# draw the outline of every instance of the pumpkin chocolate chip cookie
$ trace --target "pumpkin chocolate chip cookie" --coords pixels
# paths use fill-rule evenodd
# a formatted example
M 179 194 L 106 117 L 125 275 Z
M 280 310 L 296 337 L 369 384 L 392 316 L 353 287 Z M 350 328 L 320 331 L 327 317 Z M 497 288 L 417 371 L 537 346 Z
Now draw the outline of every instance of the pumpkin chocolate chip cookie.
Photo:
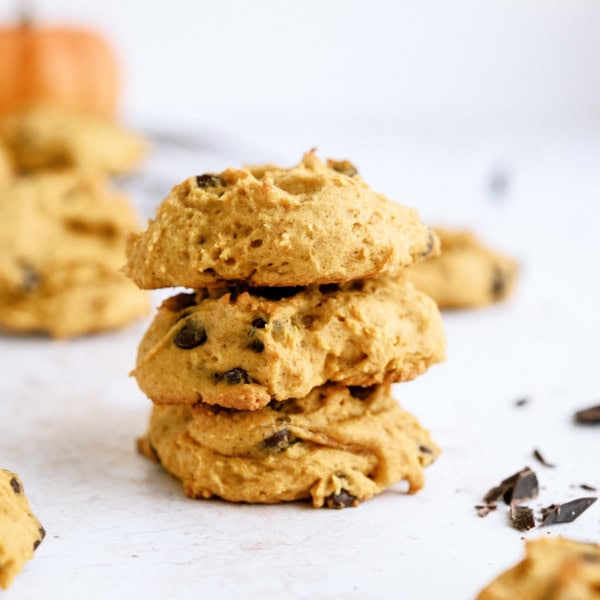
M 23 110 L 0 120 L 0 135 L 12 156 L 16 170 L 23 172 L 31 172 L 41 170 L 75 169 L 110 174 L 126 173 L 135 167 L 145 152 L 145 145 L 139 137 L 123 130 L 112 122 L 88 115 L 83 115 L 53 107 L 41 106 Z
M 11 180 L 13 173 L 12 162 L 8 152 L 1 142 L 0 144 L 0 185 L 4 185 Z
M 0 198 L 0 329 L 19 332 L 46 332 L 55 337 L 66 337 L 119 327 L 147 313 L 147 295 L 137 289 L 119 270 L 125 257 L 125 238 L 136 226 L 136 218 L 125 199 L 111 192 L 102 180 L 77 174 L 52 174 L 46 173 L 21 178 L 5 188 Z
M 22 482 L 16 474 L 0 468 L 0 586 L 4 589 L 8 588 L 16 575 L 20 572 L 26 562 L 33 557 L 35 551 L 44 538 L 46 532 L 31 511 L 28 501 L 25 496 Z
M 157 404 L 202 402 L 240 409 L 257 409 L 274 400 L 306 396 L 312 388 L 331 382 L 364 386 L 385 382 L 411 380 L 444 358 L 445 338 L 440 313 L 434 302 L 403 279 L 376 278 L 340 284 L 330 284 L 300 288 L 248 288 L 200 290 L 193 294 L 181 294 L 165 301 L 141 342 L 134 374 L 142 390 Z
M 200 404 L 193 406 L 175 405 L 154 407 L 147 435 L 138 442 L 139 449 L 181 480 L 186 494 L 193 498 L 219 497 L 233 502 L 276 503 L 310 498 L 314 506 L 338 508 L 353 506 L 403 480 L 408 482 L 411 494 L 423 486 L 423 469 L 435 459 L 439 451 L 426 430 L 391 397 L 389 385 L 357 388 L 329 385 L 314 389 L 305 397 L 272 403 L 258 411 L 239 411 Z
M 380 276 L 394 276 L 407 266 L 439 252 L 439 240 L 419 219 L 417 212 L 392 201 L 374 191 L 343 161 L 324 164 L 312 153 L 307 153 L 298 166 L 288 169 L 268 165 L 243 169 L 229 169 L 219 174 L 207 174 L 190 178 L 175 187 L 161 205 L 146 231 L 131 237 L 128 249 L 129 258 L 125 270 L 137 285 L 145 289 L 179 286 L 197 289 L 218 286 L 242 280 L 249 286 L 299 286 L 330 283 Z
M 457 231 L 439 228 L 434 229 L 441 242 L 441 255 L 427 260 L 412 267 L 407 272 L 409 277 L 418 289 L 432 297 L 441 308 L 466 308 L 486 305 L 506 298 L 513 290 L 518 269 L 517 264 L 514 260 L 488 249 L 470 232 L 461 230 Z
M 541 538 L 525 543 L 525 559 L 519 564 L 500 575 L 478 594 L 477 600 L 543 600 L 551 598 L 569 600 L 600 600 L 600 546 L 596 544 L 579 542 L 564 538 Z

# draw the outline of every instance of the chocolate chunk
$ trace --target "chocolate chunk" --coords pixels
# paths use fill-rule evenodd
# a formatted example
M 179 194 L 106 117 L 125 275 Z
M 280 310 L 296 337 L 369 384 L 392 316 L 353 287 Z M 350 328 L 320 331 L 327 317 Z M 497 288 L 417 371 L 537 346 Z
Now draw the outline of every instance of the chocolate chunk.
M 555 466 L 554 464 L 548 463 L 537 449 L 534 449 L 533 454 L 534 458 L 536 458 L 542 465 L 550 468 L 554 468 Z
M 21 494 L 22 490 L 21 486 L 18 480 L 14 477 L 10 479 L 10 484 L 15 494 Z
M 267 320 L 261 317 L 257 317 L 259 318 L 255 318 L 252 322 L 252 326 L 255 328 L 259 329 L 263 329 L 265 328 L 267 324 Z
M 284 450 L 292 444 L 297 442 L 299 440 L 287 429 L 285 428 L 278 431 L 271 436 L 263 440 L 262 445 L 269 450 L 278 452 Z
M 181 349 L 192 349 L 202 345 L 207 341 L 207 336 L 204 327 L 194 319 L 188 319 L 182 327 L 178 331 L 173 338 L 173 343 Z
M 421 453 L 433 455 L 434 453 L 432 449 L 425 445 L 419 445 L 419 450 Z
M 376 391 L 377 385 L 370 386 L 349 386 L 348 390 L 351 396 L 360 400 L 365 400 L 369 399 L 371 395 Z
M 597 488 L 588 484 L 587 484 L 583 483 L 585 484 L 580 484 L 579 487 L 587 491 L 591 491 L 593 492 L 597 491 Z
M 491 293 L 493 298 L 498 299 L 502 297 L 506 289 L 506 279 L 504 271 L 497 265 L 494 265 L 493 270 L 491 289 Z
M 350 161 L 346 160 L 339 160 L 327 159 L 327 166 L 328 166 L 337 172 L 352 178 L 358 174 L 358 170 Z
M 493 511 L 497 509 L 497 507 L 496 503 L 492 502 L 493 503 L 489 503 L 482 505 L 477 505 L 474 507 L 477 512 L 478 516 L 483 518 L 489 514 L 489 512 Z
M 336 292 L 340 290 L 340 288 L 339 284 L 335 283 L 330 283 L 328 284 L 323 284 L 319 286 L 319 292 L 322 294 L 330 294 Z
M 327 508 L 340 509 L 348 507 L 356 507 L 359 503 L 357 497 L 352 495 L 342 488 L 338 494 L 333 493 L 325 499 L 325 501 Z
M 217 175 L 213 174 L 205 174 L 196 176 L 196 182 L 198 187 L 203 189 L 208 188 L 221 186 L 225 185 L 225 184 L 221 177 Z
M 575 413 L 575 421 L 580 424 L 600 424 L 600 405 L 590 407 L 579 411 Z
M 231 385 L 242 384 L 242 383 L 246 384 L 250 382 L 250 379 L 246 371 L 241 368 L 237 367 L 224 373 L 215 375 L 217 379 L 220 379 Z
M 536 498 L 538 494 L 538 482 L 535 472 L 528 467 L 526 467 L 519 472 L 502 481 L 499 485 L 489 490 L 482 499 L 487 503 L 496 501 L 502 498 L 506 504 L 517 503 Z
M 196 298 L 195 294 L 191 293 L 180 293 L 163 301 L 162 306 L 172 312 L 178 312 L 185 309 L 196 305 Z
M 576 519 L 596 501 L 597 497 L 583 497 L 559 505 L 553 504 L 547 507 L 541 509 L 542 518 L 540 526 L 547 526 L 555 524 L 566 523 L 572 522 Z
M 535 527 L 535 523 L 533 511 L 530 507 L 513 504 L 510 510 L 510 521 L 512 526 L 520 531 L 526 531 Z
M 255 338 L 250 343 L 248 347 L 253 351 L 257 353 L 261 353 L 265 350 L 265 346 L 264 342 L 259 339 Z

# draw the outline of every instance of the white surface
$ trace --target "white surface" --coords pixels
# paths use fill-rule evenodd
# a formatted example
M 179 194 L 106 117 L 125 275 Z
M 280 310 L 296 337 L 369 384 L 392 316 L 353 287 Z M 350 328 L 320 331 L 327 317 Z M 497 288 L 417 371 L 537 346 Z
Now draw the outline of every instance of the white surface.
M 590 494 L 573 486 L 584 483 L 600 487 L 600 429 L 573 425 L 572 412 L 600 401 L 599 349 L 600 329 L 600 290 L 597 261 L 599 253 L 600 137 L 592 135 L 484 140 L 415 140 L 331 131 L 315 139 L 325 154 L 354 157 L 367 181 L 390 196 L 420 208 L 429 221 L 470 225 L 498 247 L 518 255 L 523 268 L 516 297 L 506 304 L 482 310 L 446 315 L 449 360 L 415 381 L 395 386 L 397 398 L 423 421 L 445 452 L 427 472 L 425 488 L 415 496 L 405 496 L 400 485 L 352 510 L 315 510 L 305 505 L 250 506 L 186 499 L 178 482 L 135 453 L 135 438 L 145 430 L 150 404 L 127 376 L 146 322 L 117 332 L 62 343 L 39 338 L 0 337 L 0 465 L 21 473 L 33 510 L 47 529 L 47 538 L 6 595 L 10 600 L 93 598 L 366 598 L 457 599 L 470 599 L 492 577 L 522 557 L 522 539 L 556 534 L 600 542 L 600 501 L 573 523 L 521 533 L 509 527 L 505 507 L 481 520 L 472 508 L 490 487 L 528 464 L 537 471 L 542 491 L 535 508 Z M 193 159 L 155 157 L 147 171 L 173 177 L 221 168 L 223 161 L 248 160 L 249 147 L 230 143 L 219 156 L 200 153 Z M 295 131 L 279 131 L 262 140 L 275 159 L 296 160 L 312 130 L 299 128 Z M 491 168 L 506 167 L 509 180 L 506 195 L 491 198 L 485 191 Z M 544 468 L 531 457 L 535 447 L 557 468 Z M 526 395 L 529 405 L 517 409 L 513 402 Z

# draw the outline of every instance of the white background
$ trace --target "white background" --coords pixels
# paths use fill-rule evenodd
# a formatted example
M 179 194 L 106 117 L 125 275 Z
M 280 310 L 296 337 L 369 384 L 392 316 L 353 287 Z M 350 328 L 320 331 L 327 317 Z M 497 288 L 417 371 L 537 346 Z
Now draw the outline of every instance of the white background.
M 600 283 L 598 278 L 600 177 L 600 4 L 594 1 L 331 2 L 105 2 L 55 0 L 36 4 L 41 18 L 98 24 L 112 35 L 124 64 L 123 118 L 144 130 L 190 134 L 193 149 L 159 146 L 145 165 L 141 179 L 130 184 L 135 200 L 147 215 L 177 180 L 242 162 L 277 161 L 293 164 L 308 147 L 319 146 L 320 155 L 354 159 L 366 181 L 392 198 L 418 208 L 428 222 L 470 226 L 494 246 L 516 256 L 522 266 L 517 294 L 507 303 L 479 311 L 447 314 L 448 360 L 414 382 L 395 386 L 397 399 L 420 418 L 445 452 L 427 472 L 427 485 L 417 496 L 404 497 L 401 485 L 351 511 L 314 511 L 302 505 L 263 507 L 187 501 L 177 483 L 134 452 L 134 438 L 144 431 L 150 405 L 127 375 L 147 321 L 121 332 L 57 343 L 39 338 L 0 337 L 0 463 L 21 473 L 33 507 L 49 534 L 10 591 L 10 598 L 198 598 L 352 598 L 469 599 L 496 574 L 522 557 L 522 539 L 552 534 L 600 542 L 600 502 L 574 523 L 522 534 L 508 527 L 504 509 L 479 520 L 472 509 L 491 486 L 528 464 L 537 470 L 542 488 L 535 508 L 587 494 L 578 484 L 600 485 L 600 430 L 573 425 L 573 411 L 600 402 Z M 530 456 L 537 447 L 557 468 L 543 468 Z M 13 13 L 13 4 L 3 0 L 2 17 Z M 518 410 L 513 402 L 526 395 L 531 401 Z

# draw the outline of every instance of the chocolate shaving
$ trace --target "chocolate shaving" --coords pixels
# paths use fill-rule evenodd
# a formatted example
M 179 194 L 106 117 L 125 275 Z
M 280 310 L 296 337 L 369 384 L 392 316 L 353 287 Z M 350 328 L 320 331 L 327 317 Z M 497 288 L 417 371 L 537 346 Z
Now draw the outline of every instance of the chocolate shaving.
M 490 512 L 496 510 L 498 505 L 494 502 L 482 505 L 477 505 L 474 507 L 477 512 L 478 516 L 483 518 L 483 517 L 487 516 Z
M 514 504 L 533 499 L 537 497 L 539 491 L 537 477 L 534 471 L 528 467 L 527 467 L 502 481 L 499 485 L 492 488 L 486 493 L 483 499 L 486 504 L 494 502 L 503 499 L 506 504 Z
M 575 413 L 574 418 L 576 423 L 583 424 L 600 424 L 600 405 L 589 407 L 590 408 L 583 409 Z
M 514 405 L 517 407 L 522 407 L 526 405 L 530 402 L 530 399 L 527 397 L 523 397 L 516 400 L 515 399 Z
M 598 499 L 595 497 L 583 497 L 559 505 L 553 504 L 547 507 L 541 509 L 541 513 L 542 517 L 540 526 L 546 526 L 563 523 L 568 523 L 575 520 Z
M 512 504 L 510 511 L 510 522 L 513 527 L 520 531 L 526 531 L 535 527 L 535 521 L 532 509 L 526 506 Z
M 596 487 L 583 483 L 585 484 L 580 484 L 579 487 L 587 491 L 591 491 L 593 492 L 598 491 Z
M 534 458 L 538 460 L 543 466 L 550 468 L 553 468 L 557 465 L 547 462 L 542 455 L 539 450 L 535 449 L 534 448 L 533 454 Z

